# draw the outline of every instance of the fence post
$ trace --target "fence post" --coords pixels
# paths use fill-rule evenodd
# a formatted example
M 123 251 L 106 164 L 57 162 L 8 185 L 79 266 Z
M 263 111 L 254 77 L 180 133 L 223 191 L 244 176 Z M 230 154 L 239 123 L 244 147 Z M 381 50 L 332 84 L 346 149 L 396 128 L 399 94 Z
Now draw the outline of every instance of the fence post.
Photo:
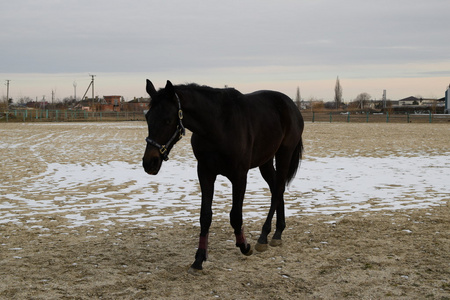
M 430 110 L 429 113 L 429 123 L 432 123 L 432 114 Z
M 314 123 L 315 119 L 315 112 L 313 112 L 312 119 L 312 123 Z
M 410 115 L 408 111 L 407 114 L 407 123 L 410 123 Z
M 387 112 L 386 115 L 387 115 L 386 120 L 387 123 L 389 123 L 389 112 Z
M 330 111 L 330 123 L 332 123 L 332 113 Z
M 369 121 L 369 112 L 367 112 L 366 115 L 366 123 L 370 122 Z
M 350 114 L 351 113 L 347 112 L 347 123 L 351 122 L 350 121 Z

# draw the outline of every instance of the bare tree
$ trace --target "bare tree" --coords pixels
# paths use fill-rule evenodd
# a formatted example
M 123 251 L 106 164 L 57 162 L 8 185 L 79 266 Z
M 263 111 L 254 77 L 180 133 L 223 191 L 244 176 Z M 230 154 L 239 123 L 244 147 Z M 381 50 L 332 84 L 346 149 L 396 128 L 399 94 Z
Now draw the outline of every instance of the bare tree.
M 342 86 L 340 84 L 339 77 L 337 77 L 335 88 L 335 95 L 334 100 L 336 105 L 336 109 L 337 109 L 341 106 L 342 100 Z
M 19 104 L 23 105 L 27 103 L 32 101 L 32 99 L 30 97 L 26 96 L 24 97 L 20 97 L 18 101 Z
M 295 103 L 299 110 L 301 108 L 301 104 L 300 89 L 301 88 L 297 87 L 296 97 L 295 99 Z
M 365 92 L 364 93 L 360 93 L 355 99 L 355 103 L 356 102 L 360 104 L 358 105 L 360 109 L 364 109 L 364 108 L 367 104 L 367 102 L 371 99 L 371 95 Z
M 7 98 L 6 96 L 2 96 L 1 100 L 0 101 L 0 111 L 4 111 L 7 110 L 8 105 L 7 104 L 8 100 L 7 102 Z

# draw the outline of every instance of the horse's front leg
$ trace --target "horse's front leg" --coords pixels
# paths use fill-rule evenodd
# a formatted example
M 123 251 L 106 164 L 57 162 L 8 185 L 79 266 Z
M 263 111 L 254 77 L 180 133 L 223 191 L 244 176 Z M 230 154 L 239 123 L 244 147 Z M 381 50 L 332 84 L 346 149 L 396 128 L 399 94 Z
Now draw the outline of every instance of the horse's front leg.
M 202 195 L 201 209 L 200 220 L 201 232 L 200 230 L 199 245 L 195 257 L 195 261 L 191 266 L 188 271 L 191 274 L 197 275 L 199 271 L 203 269 L 202 265 L 205 260 L 206 262 L 208 255 L 208 238 L 209 230 L 212 220 L 212 202 L 214 191 L 214 183 L 217 175 L 208 174 L 201 169 L 199 164 L 198 170 L 198 174 Z
M 233 201 L 232 208 L 230 214 L 230 222 L 234 230 L 235 235 L 236 239 L 236 246 L 240 248 L 240 250 L 243 254 L 248 256 L 253 253 L 250 244 L 248 244 L 244 234 L 242 214 L 242 210 L 243 202 L 244 197 L 246 188 L 246 174 L 241 179 L 233 181 Z

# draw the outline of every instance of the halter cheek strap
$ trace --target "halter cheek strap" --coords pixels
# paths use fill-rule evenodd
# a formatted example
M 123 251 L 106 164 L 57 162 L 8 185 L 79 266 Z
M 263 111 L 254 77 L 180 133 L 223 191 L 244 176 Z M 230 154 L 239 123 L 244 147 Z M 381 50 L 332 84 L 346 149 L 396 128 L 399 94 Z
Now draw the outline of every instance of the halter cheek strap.
M 153 140 L 148 137 L 146 138 L 146 142 L 149 144 L 154 146 L 158 148 L 161 155 L 164 160 L 166 161 L 169 159 L 168 156 L 171 149 L 175 144 L 176 142 L 182 138 L 185 134 L 185 128 L 182 121 L 183 119 L 183 112 L 181 108 L 181 105 L 180 100 L 177 94 L 175 92 L 175 96 L 177 100 L 178 108 L 177 116 L 178 118 L 178 123 L 177 128 L 173 135 L 172 136 L 166 144 L 162 145 Z

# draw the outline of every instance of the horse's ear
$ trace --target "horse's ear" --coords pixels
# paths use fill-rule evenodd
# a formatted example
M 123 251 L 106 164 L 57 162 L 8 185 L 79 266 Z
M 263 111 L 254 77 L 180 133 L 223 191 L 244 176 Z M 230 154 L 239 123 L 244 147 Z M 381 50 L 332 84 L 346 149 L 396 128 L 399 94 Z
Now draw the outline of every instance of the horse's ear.
M 153 85 L 151 81 L 147 79 L 146 90 L 148 94 L 149 94 L 151 98 L 155 98 L 154 97 L 156 94 L 157 93 L 156 90 Z
M 165 90 L 171 94 L 175 95 L 173 94 L 175 94 L 175 90 L 172 84 L 168 79 L 165 87 Z

